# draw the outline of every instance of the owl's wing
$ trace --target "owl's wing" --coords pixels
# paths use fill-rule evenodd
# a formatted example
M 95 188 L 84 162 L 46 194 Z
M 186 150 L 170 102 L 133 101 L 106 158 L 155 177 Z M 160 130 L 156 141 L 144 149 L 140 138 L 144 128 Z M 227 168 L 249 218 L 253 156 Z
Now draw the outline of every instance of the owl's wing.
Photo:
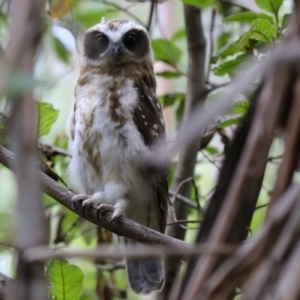
M 133 119 L 138 130 L 142 136 L 146 145 L 155 150 L 155 145 L 158 143 L 166 142 L 165 129 L 163 118 L 162 109 L 154 88 L 151 88 L 145 81 L 141 80 L 136 85 L 138 93 L 138 103 L 134 112 L 133 113 Z M 161 232 L 164 232 L 166 226 L 166 222 L 168 205 L 168 183 L 167 178 L 169 165 L 165 165 L 160 168 L 157 180 L 154 181 L 154 188 L 156 192 L 156 198 L 160 207 L 159 226 Z

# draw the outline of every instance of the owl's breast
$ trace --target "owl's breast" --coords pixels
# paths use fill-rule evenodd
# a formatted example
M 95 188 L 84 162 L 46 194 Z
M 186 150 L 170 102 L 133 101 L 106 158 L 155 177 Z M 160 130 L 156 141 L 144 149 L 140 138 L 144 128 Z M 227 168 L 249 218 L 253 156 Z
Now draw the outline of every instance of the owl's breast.
M 75 169 L 73 173 L 78 175 L 80 178 L 74 181 L 81 182 L 80 186 L 84 188 L 83 192 L 91 194 L 109 182 L 122 182 L 131 186 L 138 176 L 140 161 L 149 151 L 144 142 L 133 121 L 132 112 L 135 108 L 137 101 L 137 93 L 130 79 L 116 80 L 105 78 L 105 84 L 99 84 L 95 89 L 96 83 L 76 87 L 76 110 L 74 109 L 73 115 L 74 138 L 70 149 L 73 157 L 70 168 L 70 173 Z

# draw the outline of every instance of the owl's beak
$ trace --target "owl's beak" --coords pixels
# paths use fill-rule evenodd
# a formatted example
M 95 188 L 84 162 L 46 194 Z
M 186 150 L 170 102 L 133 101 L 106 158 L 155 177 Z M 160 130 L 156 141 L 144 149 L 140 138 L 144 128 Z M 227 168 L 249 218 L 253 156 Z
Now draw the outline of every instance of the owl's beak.
M 111 56 L 114 61 L 117 62 L 119 61 L 122 55 L 122 50 L 120 45 L 118 44 L 113 44 L 112 47 L 111 52 Z

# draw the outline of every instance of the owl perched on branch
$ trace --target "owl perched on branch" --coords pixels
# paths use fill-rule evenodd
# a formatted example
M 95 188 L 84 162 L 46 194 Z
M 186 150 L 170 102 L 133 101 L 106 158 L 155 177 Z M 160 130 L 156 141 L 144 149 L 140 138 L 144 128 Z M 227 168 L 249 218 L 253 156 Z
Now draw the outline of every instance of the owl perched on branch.
M 75 90 L 75 104 L 69 120 L 68 132 L 70 141 L 70 150 L 72 157 L 69 168 L 70 179 L 74 186 L 82 193 L 74 197 L 73 202 L 82 202 L 83 208 L 90 205 L 96 206 L 100 211 L 108 205 L 114 206 L 113 220 L 123 215 L 141 224 L 164 233 L 166 222 L 168 193 L 167 178 L 168 166 L 159 166 L 154 172 L 148 173 L 144 163 L 157 158 L 158 144 L 165 140 L 165 131 L 162 110 L 156 94 L 156 82 L 153 70 L 153 53 L 148 33 L 144 28 L 132 22 L 123 20 L 115 20 L 107 21 L 103 20 L 85 33 L 83 44 L 83 54 L 80 75 Z M 146 294 L 156 290 L 161 290 L 164 284 L 164 267 L 162 258 L 145 258 L 141 259 L 127 259 L 126 263 L 129 282 L 134 292 L 141 294 Z M 135 244 L 133 240 L 123 239 L 126 244 Z

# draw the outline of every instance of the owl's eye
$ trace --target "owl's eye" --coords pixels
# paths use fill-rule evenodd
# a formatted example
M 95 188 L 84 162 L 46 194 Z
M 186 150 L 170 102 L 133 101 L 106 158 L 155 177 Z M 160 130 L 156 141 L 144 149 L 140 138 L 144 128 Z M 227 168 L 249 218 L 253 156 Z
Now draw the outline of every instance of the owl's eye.
M 131 50 L 136 46 L 137 42 L 137 37 L 133 34 L 129 34 L 125 36 L 123 41 L 125 46 L 130 50 Z
M 105 48 L 107 47 L 109 42 L 108 38 L 104 35 L 102 34 L 100 34 L 96 36 L 96 39 L 98 44 L 101 48 Z

